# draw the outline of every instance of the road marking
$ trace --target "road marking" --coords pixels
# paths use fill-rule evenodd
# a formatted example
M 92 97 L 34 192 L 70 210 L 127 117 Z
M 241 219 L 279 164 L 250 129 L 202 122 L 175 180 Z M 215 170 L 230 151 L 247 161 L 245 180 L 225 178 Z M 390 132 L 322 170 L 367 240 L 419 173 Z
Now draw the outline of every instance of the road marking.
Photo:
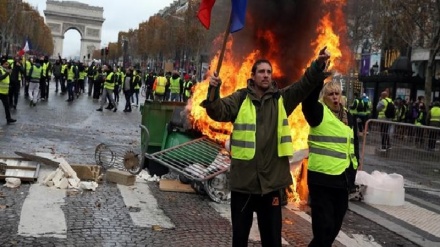
M 64 213 L 60 207 L 65 204 L 65 190 L 61 190 L 51 187 L 47 187 L 40 184 L 40 179 L 37 183 L 30 185 L 29 193 L 23 203 L 18 230 L 18 235 L 33 237 L 44 237 L 67 238 L 67 227 Z M 53 169 L 44 169 L 40 169 L 39 177 L 42 181 L 45 176 L 53 171 Z
M 225 204 L 221 204 L 213 202 L 209 202 L 210 206 L 216 210 L 220 215 L 221 216 L 231 222 L 231 220 L 230 205 Z M 249 240 L 253 241 L 260 242 L 260 235 L 258 227 L 257 218 L 256 214 L 254 213 L 253 221 L 249 236 Z M 283 237 L 282 239 L 282 244 L 285 245 L 289 245 L 289 244 Z
M 157 201 L 151 192 L 148 185 L 143 181 L 141 179 L 137 179 L 135 185 L 136 186 L 130 186 L 118 185 L 121 194 L 125 204 L 129 210 L 131 207 L 134 211 L 129 213 L 134 225 L 141 227 L 146 227 L 159 226 L 163 228 L 174 228 L 175 226 L 159 207 Z
M 418 206 L 409 202 L 405 202 L 403 206 L 394 206 L 378 205 L 368 204 L 371 206 L 383 212 L 407 223 L 413 226 L 431 234 L 437 237 L 440 237 L 440 224 L 437 222 L 440 222 L 440 215 L 434 212 Z

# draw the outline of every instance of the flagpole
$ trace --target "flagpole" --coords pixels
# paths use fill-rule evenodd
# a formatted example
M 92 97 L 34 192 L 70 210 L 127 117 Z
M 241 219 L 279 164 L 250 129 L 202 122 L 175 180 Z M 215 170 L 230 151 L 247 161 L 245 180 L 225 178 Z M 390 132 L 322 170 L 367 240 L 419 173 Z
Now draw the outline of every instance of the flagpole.
M 232 9 L 229 17 L 227 25 L 224 36 L 222 47 L 220 52 L 219 59 L 217 64 L 216 71 L 215 70 L 216 75 L 214 76 L 219 76 L 221 67 L 222 66 L 222 62 L 224 58 L 225 48 L 226 50 L 227 41 L 229 37 L 230 32 L 230 28 L 232 21 Z M 213 101 L 214 99 L 215 92 L 216 88 L 214 87 L 212 87 L 209 94 L 209 101 Z

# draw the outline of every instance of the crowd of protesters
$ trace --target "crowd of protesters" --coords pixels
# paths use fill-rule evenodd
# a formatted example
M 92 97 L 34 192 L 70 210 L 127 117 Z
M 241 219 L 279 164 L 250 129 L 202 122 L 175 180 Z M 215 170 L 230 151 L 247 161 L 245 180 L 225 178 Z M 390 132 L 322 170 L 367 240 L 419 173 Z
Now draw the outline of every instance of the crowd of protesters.
M 10 116 L 17 110 L 18 99 L 21 90 L 29 103 L 29 107 L 37 107 L 39 102 L 47 101 L 49 97 L 50 87 L 54 87 L 54 93 L 66 96 L 66 102 L 71 104 L 83 94 L 87 94 L 91 98 L 96 101 L 100 100 L 100 107 L 96 110 L 101 111 L 106 103 L 106 109 L 115 111 L 116 113 L 121 93 L 125 100 L 124 112 L 132 112 L 132 106 L 138 107 L 140 93 L 148 100 L 173 101 L 186 102 L 191 97 L 193 86 L 197 81 L 195 75 L 188 73 L 153 71 L 142 71 L 133 67 L 126 68 L 93 62 L 89 65 L 81 62 L 64 59 L 58 55 L 58 59 L 51 62 L 48 56 L 26 58 L 18 56 L 13 58 L 1 57 L 0 79 L 1 83 L 0 97 L 5 109 L 5 113 L 8 125 L 17 121 Z
M 412 100 L 408 101 L 397 96 L 393 101 L 390 97 L 388 90 L 384 90 L 381 94 L 376 108 L 377 118 L 381 120 L 385 120 L 400 123 L 413 124 L 416 126 L 425 126 L 440 127 L 440 101 L 437 97 L 428 105 L 426 105 L 424 96 L 418 96 L 416 100 Z M 381 124 L 382 143 L 381 150 L 386 150 L 391 148 L 390 139 L 390 132 L 394 133 L 397 138 L 401 138 L 405 136 L 409 136 L 414 137 L 415 141 L 416 147 L 424 147 L 424 135 L 425 131 L 421 128 L 408 128 L 406 132 L 402 126 L 397 126 L 390 131 L 390 124 Z M 360 97 L 358 93 L 354 93 L 355 98 L 349 107 L 351 112 L 358 120 L 358 126 L 359 134 L 362 135 L 366 125 L 366 121 L 372 117 L 373 104 L 365 93 Z M 439 131 L 429 131 L 428 138 L 428 150 L 435 150 L 436 141 L 439 136 Z M 385 112 L 388 104 L 392 104 L 394 113 L 390 116 L 386 116 Z

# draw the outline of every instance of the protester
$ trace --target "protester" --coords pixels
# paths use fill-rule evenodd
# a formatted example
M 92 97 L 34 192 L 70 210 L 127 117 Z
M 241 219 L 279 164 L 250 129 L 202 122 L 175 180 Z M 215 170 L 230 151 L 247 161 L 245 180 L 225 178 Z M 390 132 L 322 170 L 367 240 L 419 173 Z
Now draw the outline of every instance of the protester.
M 253 219 L 253 212 L 257 214 L 262 246 L 266 247 L 280 247 L 282 222 L 281 207 L 281 194 L 292 182 L 288 157 L 293 154 L 293 149 L 290 130 L 287 118 L 304 98 L 329 75 L 323 71 L 326 62 L 329 58 L 324 48 L 317 59 L 306 71 L 303 77 L 297 82 L 283 89 L 278 89 L 277 85 L 272 79 L 272 66 L 268 60 L 257 60 L 251 68 L 251 77 L 248 81 L 247 88 L 241 89 L 226 97 L 220 98 L 219 94 L 221 79 L 217 76 L 211 77 L 208 99 L 201 103 L 206 109 L 208 115 L 215 121 L 234 123 L 234 129 L 231 136 L 231 164 L 230 177 L 231 197 L 232 247 L 247 246 L 249 234 Z M 210 100 L 211 88 L 215 89 L 214 98 Z
M 384 120 L 391 121 L 392 119 L 386 117 L 385 112 L 388 104 L 393 104 L 393 101 L 387 96 L 389 95 L 387 91 L 383 91 L 381 94 L 379 101 L 376 107 L 376 109 L 378 113 L 378 119 L 380 120 Z M 389 127 L 391 126 L 387 123 L 381 123 L 380 125 L 381 139 L 381 151 L 385 151 L 391 147 L 390 144 Z
M 181 84 L 183 84 L 178 71 L 173 71 L 172 75 L 170 79 L 170 91 L 171 95 L 170 97 L 170 101 L 181 101 L 181 96 L 182 92 L 181 88 Z
M 430 126 L 440 128 L 440 103 L 439 99 L 435 99 L 433 103 L 433 107 L 430 110 L 427 115 L 427 124 Z M 435 150 L 437 138 L 438 138 L 440 130 L 438 129 L 436 130 L 429 130 L 429 134 L 428 147 L 431 150 Z
M 30 81 L 29 85 L 29 89 L 28 93 L 31 107 L 36 106 L 36 104 L 40 98 L 40 82 L 43 75 L 43 71 L 40 59 L 36 59 L 30 68 L 28 76 Z
M 17 109 L 18 98 L 22 79 L 22 75 L 24 74 L 24 69 L 21 62 L 21 58 L 18 56 L 16 56 L 12 64 L 10 64 L 11 68 L 10 80 L 9 99 L 9 103 L 11 107 L 15 110 Z
M 164 101 L 166 98 L 166 89 L 167 85 L 169 85 L 167 78 L 164 76 L 164 72 L 162 70 L 155 79 L 153 86 L 154 96 L 154 100 L 157 101 Z
M 133 68 L 131 67 L 129 68 L 127 68 L 126 71 L 125 75 L 123 76 L 122 89 L 124 93 L 126 102 L 125 105 L 124 112 L 130 112 L 132 111 L 131 104 L 131 97 L 134 91 L 133 74 Z
M 101 96 L 101 100 L 100 107 L 95 111 L 103 111 L 103 107 L 106 102 L 107 97 L 109 100 L 108 106 L 105 108 L 109 110 L 113 109 L 113 113 L 117 111 L 117 105 L 113 97 L 115 81 L 116 81 L 115 75 L 111 66 L 109 65 L 103 65 L 102 70 L 106 73 L 103 92 Z
M 4 107 L 7 124 L 10 124 L 16 122 L 16 120 L 12 118 L 10 113 L 9 98 L 8 94 L 9 92 L 10 74 L 11 72 L 9 63 L 6 58 L 1 58 L 0 63 L 1 64 L 0 69 L 0 100 L 1 100 Z
M 310 128 L 308 140 L 309 146 L 308 174 L 307 178 L 311 211 L 313 238 L 308 247 L 331 247 L 342 226 L 343 219 L 348 207 L 348 196 L 350 189 L 354 187 L 354 183 L 359 157 L 359 149 L 356 118 L 350 114 L 344 106 L 341 97 L 342 91 L 339 82 L 328 82 L 324 86 L 320 85 L 309 95 L 302 105 L 302 110 Z

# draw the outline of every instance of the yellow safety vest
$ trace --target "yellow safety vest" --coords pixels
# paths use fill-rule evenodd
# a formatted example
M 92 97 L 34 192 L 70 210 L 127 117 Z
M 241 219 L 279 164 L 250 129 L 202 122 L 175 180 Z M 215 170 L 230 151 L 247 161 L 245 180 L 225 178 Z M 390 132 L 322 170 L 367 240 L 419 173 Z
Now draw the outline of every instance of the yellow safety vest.
M 46 75 L 47 67 L 47 63 L 43 63 L 42 65 L 43 75 L 45 76 Z
M 30 70 L 32 66 L 31 62 L 28 60 L 26 60 L 25 65 L 25 71 L 26 75 L 29 75 Z
M 31 79 L 41 79 L 42 71 L 42 67 L 40 67 L 42 66 L 38 67 L 34 65 L 33 64 L 32 74 L 30 75 Z
M 190 81 L 185 81 L 184 84 L 184 94 L 188 99 L 191 95 L 191 90 L 189 89 L 185 89 L 191 84 L 193 83 Z
M 387 97 L 387 98 L 380 100 L 383 102 L 384 106 L 384 107 L 378 114 L 378 119 L 382 119 L 386 118 L 385 113 L 388 103 L 389 103 L 393 101 L 391 99 Z
M 62 64 L 61 67 L 61 72 L 64 76 L 65 71 L 67 67 L 67 64 Z
M 440 108 L 439 106 L 435 106 L 430 110 L 431 114 L 431 117 L 430 121 L 433 122 L 440 122 Z
M 352 129 L 337 118 L 327 106 L 323 104 L 324 112 L 323 119 L 320 125 L 310 128 L 308 140 L 309 148 L 309 157 L 308 168 L 309 170 L 330 175 L 340 175 L 350 166 L 350 162 L 352 162 L 355 170 L 358 165 L 354 150 L 354 134 Z
M 7 95 L 8 95 L 9 91 L 10 77 L 8 74 L 1 82 L 0 80 L 0 94 Z M 0 67 L 1 73 L 2 75 L 6 73 L 6 72 L 3 67 Z
M 157 76 L 157 81 L 155 93 L 162 95 L 165 93 L 165 88 L 167 83 L 167 79 L 165 77 L 161 76 L 159 76 L 158 78 Z
M 87 75 L 87 71 L 81 71 L 83 72 L 79 72 L 79 78 L 78 79 L 80 80 L 84 80 L 85 79 Z
M 113 80 L 112 82 L 112 77 L 114 73 L 112 72 L 110 72 L 106 77 L 105 84 L 104 82 L 104 87 L 105 89 L 114 90 L 115 83 L 114 82 Z
M 69 70 L 68 68 L 67 81 L 69 81 L 73 82 L 74 80 L 75 75 L 74 71 L 73 67 L 74 68 L 73 64 Z
M 180 93 L 180 78 L 175 79 L 171 78 L 170 79 L 170 92 L 173 93 Z
M 140 83 L 139 83 L 141 80 L 141 76 L 138 74 L 136 74 L 134 75 L 135 79 L 134 81 L 135 83 L 134 89 L 140 89 Z
M 256 140 L 256 110 L 250 98 L 247 95 L 246 98 L 243 102 L 239 110 L 239 112 L 235 121 L 233 131 L 231 137 L 231 157 L 235 159 L 246 160 L 250 160 L 255 156 Z M 288 120 L 282 97 L 278 98 L 278 120 L 277 141 L 278 145 L 277 148 L 279 157 L 286 156 L 293 156 L 293 147 Z
M 353 106 L 356 101 L 356 108 L 354 109 L 350 109 L 349 112 L 354 115 L 355 114 L 356 114 L 358 113 L 357 108 L 359 103 L 360 105 L 361 101 L 359 99 L 355 99 L 353 103 Z

